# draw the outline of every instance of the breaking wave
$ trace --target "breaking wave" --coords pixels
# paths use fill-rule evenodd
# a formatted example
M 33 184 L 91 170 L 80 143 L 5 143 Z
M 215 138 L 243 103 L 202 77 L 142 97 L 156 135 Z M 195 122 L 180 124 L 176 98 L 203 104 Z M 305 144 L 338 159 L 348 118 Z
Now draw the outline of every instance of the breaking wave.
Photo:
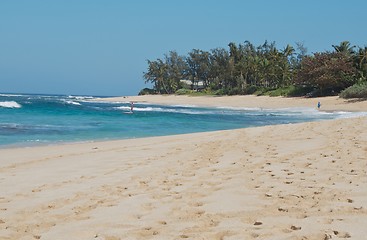
M 7 108 L 20 108 L 23 106 L 18 103 L 14 101 L 3 101 L 5 102 L 0 102 L 0 107 Z
M 65 103 L 73 105 L 82 105 L 80 103 L 75 101 L 65 100 Z

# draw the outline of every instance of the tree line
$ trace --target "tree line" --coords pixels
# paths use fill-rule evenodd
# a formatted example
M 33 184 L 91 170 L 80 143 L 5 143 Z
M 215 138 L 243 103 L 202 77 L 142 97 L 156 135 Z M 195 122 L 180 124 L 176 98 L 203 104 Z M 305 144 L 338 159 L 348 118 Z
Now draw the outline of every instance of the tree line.
M 289 44 L 283 48 L 277 49 L 275 42 L 266 41 L 257 47 L 247 40 L 243 43 L 237 44 L 232 42 L 228 44 L 228 49 L 222 48 L 217 48 L 207 51 L 196 49 L 191 50 L 186 56 L 179 55 L 176 51 L 172 51 L 155 60 L 147 60 L 148 68 L 144 75 L 145 83 L 152 83 L 153 89 L 143 89 L 140 94 L 150 93 L 163 94 L 172 94 L 180 92 L 184 93 L 199 89 L 204 92 L 212 94 L 227 95 L 262 93 L 285 89 L 284 95 L 334 95 L 355 84 L 365 84 L 367 80 L 367 47 L 352 46 L 349 41 L 344 41 L 337 45 L 332 45 L 333 50 L 308 54 L 307 49 L 302 43 L 296 43 L 295 48 Z

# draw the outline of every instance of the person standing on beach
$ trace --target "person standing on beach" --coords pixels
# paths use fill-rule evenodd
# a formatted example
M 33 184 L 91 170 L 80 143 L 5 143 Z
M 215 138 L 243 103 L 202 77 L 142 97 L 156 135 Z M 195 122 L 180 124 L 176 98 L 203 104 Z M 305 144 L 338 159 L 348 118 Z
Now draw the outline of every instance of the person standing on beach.
M 320 101 L 319 103 L 318 101 L 317 108 L 320 109 L 321 105 Z

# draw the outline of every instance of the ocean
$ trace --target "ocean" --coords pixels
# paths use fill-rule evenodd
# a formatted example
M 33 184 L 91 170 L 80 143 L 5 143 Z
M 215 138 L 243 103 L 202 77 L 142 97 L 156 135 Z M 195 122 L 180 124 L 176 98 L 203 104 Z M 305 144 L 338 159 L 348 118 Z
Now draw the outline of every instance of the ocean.
M 252 108 L 205 108 L 193 106 L 175 105 L 169 106 L 144 103 L 134 103 L 134 114 L 127 114 L 130 110 L 130 102 L 110 102 L 96 101 L 95 97 L 89 96 L 47 95 L 22 94 L 0 94 L 0 148 L 8 147 L 29 146 L 73 142 L 125 139 L 211 131 L 233 129 L 278 124 L 284 124 L 359 116 L 367 113 L 337 112 L 324 112 L 309 108 L 266 109 Z

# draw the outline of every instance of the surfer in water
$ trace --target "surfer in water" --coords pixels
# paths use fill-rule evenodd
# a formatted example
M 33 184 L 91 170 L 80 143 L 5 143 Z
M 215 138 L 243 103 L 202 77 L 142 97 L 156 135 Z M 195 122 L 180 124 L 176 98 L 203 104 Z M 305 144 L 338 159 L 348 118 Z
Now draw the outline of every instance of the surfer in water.
M 130 103 L 130 112 L 133 113 L 134 103 L 132 100 Z

